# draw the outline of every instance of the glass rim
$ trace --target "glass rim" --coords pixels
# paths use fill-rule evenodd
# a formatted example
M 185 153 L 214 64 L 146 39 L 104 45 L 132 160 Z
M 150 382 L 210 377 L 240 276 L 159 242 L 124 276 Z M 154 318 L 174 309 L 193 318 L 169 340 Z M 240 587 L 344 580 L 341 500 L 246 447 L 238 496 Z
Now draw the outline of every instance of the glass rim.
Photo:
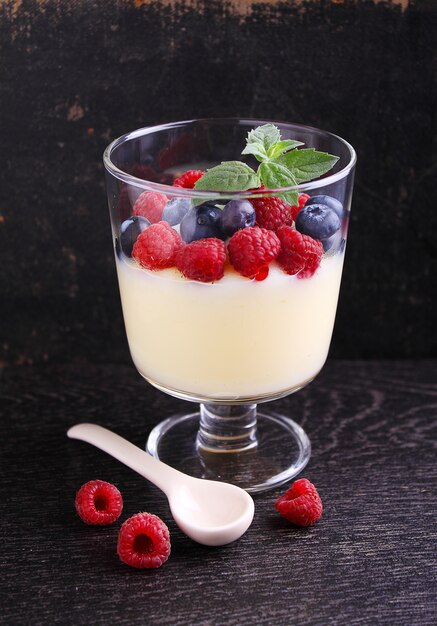
M 197 198 L 206 200 L 211 199 L 236 197 L 241 198 L 257 196 L 276 195 L 292 191 L 305 192 L 332 184 L 346 177 L 356 164 L 357 156 L 354 148 L 350 143 L 338 135 L 312 126 L 277 120 L 266 120 L 247 118 L 225 117 L 217 118 L 197 118 L 142 127 L 122 135 L 111 142 L 106 148 L 103 154 L 103 160 L 106 170 L 115 177 L 125 183 L 148 190 L 170 195 L 177 195 L 178 197 Z M 196 123 L 234 123 L 252 125 L 260 125 L 270 123 L 286 126 L 294 126 L 306 131 L 324 135 L 338 141 L 344 145 L 349 152 L 349 159 L 347 164 L 339 171 L 334 174 L 296 185 L 270 189 L 255 189 L 235 191 L 195 190 L 141 179 L 125 172 L 114 164 L 111 158 L 112 153 L 116 148 L 130 140 L 157 132 L 168 130 Z

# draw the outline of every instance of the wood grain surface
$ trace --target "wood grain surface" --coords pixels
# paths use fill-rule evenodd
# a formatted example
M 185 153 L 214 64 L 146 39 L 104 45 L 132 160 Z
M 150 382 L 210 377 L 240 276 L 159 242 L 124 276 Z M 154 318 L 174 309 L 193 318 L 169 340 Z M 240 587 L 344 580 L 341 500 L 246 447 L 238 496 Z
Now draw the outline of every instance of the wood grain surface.
M 317 485 L 326 509 L 320 522 L 310 529 L 297 529 L 277 515 L 272 505 L 282 489 L 256 497 L 255 522 L 239 542 L 223 548 L 205 548 L 184 537 L 170 517 L 165 497 L 146 481 L 101 452 L 84 443 L 66 439 L 66 428 L 80 421 L 92 421 L 108 427 L 142 446 L 149 430 L 159 420 L 185 408 L 187 404 L 160 393 L 143 382 L 132 367 L 115 365 L 89 366 L 12 367 L 1 371 L 0 440 L 2 465 L 0 574 L 2 599 L 1 624 L 123 625 L 266 625 L 430 626 L 436 624 L 435 600 L 436 564 L 435 521 L 437 380 L 435 361 L 383 362 L 329 361 L 316 381 L 302 391 L 270 406 L 295 418 L 309 432 L 314 454 L 304 474 Z M 98 478 L 116 483 L 124 496 L 124 509 L 120 522 L 141 509 L 156 513 L 169 525 L 173 549 L 169 561 L 157 571 L 136 571 L 120 563 L 115 550 L 119 523 L 106 528 L 87 527 L 76 516 L 73 503 L 75 491 L 85 481 Z

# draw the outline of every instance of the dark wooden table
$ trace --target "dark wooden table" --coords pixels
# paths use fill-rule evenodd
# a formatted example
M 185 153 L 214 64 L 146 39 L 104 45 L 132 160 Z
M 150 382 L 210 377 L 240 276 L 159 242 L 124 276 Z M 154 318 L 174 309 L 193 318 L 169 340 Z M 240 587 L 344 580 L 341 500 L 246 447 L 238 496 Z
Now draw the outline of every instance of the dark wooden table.
M 1 494 L 1 572 L 2 605 L 0 623 L 5 625 L 38 624 L 121 625 L 148 624 L 193 625 L 248 624 L 295 625 L 368 625 L 423 626 L 437 623 L 435 599 L 436 565 L 435 523 L 437 379 L 435 361 L 361 362 L 329 361 L 316 381 L 298 394 L 274 403 L 274 408 L 295 418 L 307 430 L 313 445 L 313 457 L 303 475 L 316 483 L 325 505 L 324 517 L 311 529 L 297 529 L 277 515 L 272 504 L 283 488 L 256 497 L 256 515 L 252 526 L 239 542 L 222 548 L 206 548 L 192 542 L 181 533 L 171 519 L 165 497 L 153 486 L 103 453 L 82 442 L 67 440 L 66 428 L 82 420 L 106 425 L 140 446 L 156 421 L 184 408 L 184 403 L 162 394 L 144 383 L 132 366 L 112 365 L 85 365 L 5 368 L 1 374 L 1 410 L 0 433 L 2 469 Z M 104 528 L 87 527 L 76 516 L 73 503 L 75 491 L 84 482 L 96 478 L 116 483 L 123 494 L 125 506 L 121 520 L 141 510 L 153 511 L 167 521 L 172 537 L 172 555 L 160 570 L 137 571 L 120 563 L 115 550 L 119 524 Z

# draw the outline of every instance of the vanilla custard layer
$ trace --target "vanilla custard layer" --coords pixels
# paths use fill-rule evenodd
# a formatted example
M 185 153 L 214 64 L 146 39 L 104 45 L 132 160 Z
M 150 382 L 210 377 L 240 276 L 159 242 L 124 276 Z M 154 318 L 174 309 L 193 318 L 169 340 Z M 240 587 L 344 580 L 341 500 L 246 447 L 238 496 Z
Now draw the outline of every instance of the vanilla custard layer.
M 275 264 L 271 264 L 268 278 L 260 282 L 245 279 L 228 267 L 223 279 L 211 285 L 187 280 L 175 269 L 154 272 L 142 269 L 129 260 L 116 259 L 120 291 L 127 336 L 133 361 L 142 375 L 156 384 L 190 395 L 228 400 L 275 394 L 303 385 L 314 377 L 322 367 L 327 357 L 335 317 L 342 270 L 343 255 L 324 258 L 314 277 L 303 279 L 287 275 Z

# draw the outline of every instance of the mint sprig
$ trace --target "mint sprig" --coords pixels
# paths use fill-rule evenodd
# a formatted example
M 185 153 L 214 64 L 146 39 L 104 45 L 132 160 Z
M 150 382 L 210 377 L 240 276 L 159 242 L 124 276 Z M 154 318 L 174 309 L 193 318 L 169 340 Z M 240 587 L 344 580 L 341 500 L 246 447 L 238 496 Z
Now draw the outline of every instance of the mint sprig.
M 256 188 L 260 186 L 259 176 L 254 170 L 244 163 L 239 161 L 228 161 L 207 170 L 207 172 L 195 183 L 195 190 L 233 191 L 242 191 L 252 188 Z
M 281 140 L 280 131 L 274 124 L 265 124 L 248 132 L 247 143 L 241 154 L 252 154 L 260 163 L 256 172 L 244 163 L 239 161 L 228 161 L 209 169 L 195 184 L 195 190 L 232 191 L 244 191 L 248 189 L 258 188 L 262 184 L 268 189 L 278 189 L 283 187 L 292 186 L 318 178 L 330 170 L 338 160 L 338 157 L 322 152 L 317 151 L 313 148 L 299 148 L 305 144 L 295 140 Z M 298 191 L 288 191 L 277 195 L 290 204 L 295 205 L 298 201 Z
M 317 151 L 312 147 L 307 149 L 293 150 L 282 155 L 274 159 L 275 162 L 285 167 L 292 172 L 298 184 L 312 180 L 321 176 L 330 170 L 338 160 L 338 158 L 327 153 Z
M 297 185 L 297 182 L 292 171 L 282 164 L 272 161 L 266 161 L 261 163 L 258 169 L 261 181 L 267 189 L 276 189 L 282 187 L 293 186 Z M 281 193 L 279 197 L 292 205 L 298 204 L 298 193 L 294 191 Z
M 280 140 L 280 133 L 278 128 L 272 124 L 266 124 L 249 131 L 247 139 L 247 144 L 241 154 L 252 154 L 261 162 L 269 158 L 268 150 L 281 141 Z

